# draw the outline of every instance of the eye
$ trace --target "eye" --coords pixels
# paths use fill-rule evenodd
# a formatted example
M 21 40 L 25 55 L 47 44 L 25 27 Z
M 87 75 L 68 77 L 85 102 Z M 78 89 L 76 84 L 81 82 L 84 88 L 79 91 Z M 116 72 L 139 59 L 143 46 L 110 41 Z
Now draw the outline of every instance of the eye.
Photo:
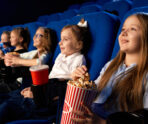
M 132 27 L 131 28 L 132 31 L 136 31 L 136 28 Z

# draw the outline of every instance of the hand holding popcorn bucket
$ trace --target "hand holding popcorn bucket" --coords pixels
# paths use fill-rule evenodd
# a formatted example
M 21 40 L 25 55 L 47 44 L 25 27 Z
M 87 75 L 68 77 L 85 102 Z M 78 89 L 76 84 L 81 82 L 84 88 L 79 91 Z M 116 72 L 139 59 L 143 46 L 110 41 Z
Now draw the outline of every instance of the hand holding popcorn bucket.
M 84 82 L 86 81 L 79 79 L 82 81 L 80 81 L 81 83 L 76 86 L 77 85 L 73 85 L 73 82 L 75 81 L 69 81 L 67 85 L 66 95 L 65 98 L 63 110 L 62 114 L 61 123 L 62 124 L 77 124 L 70 119 L 71 118 L 81 118 L 73 113 L 72 112 L 73 110 L 78 111 L 83 111 L 83 107 L 82 107 L 81 103 L 83 103 L 87 106 L 90 106 L 93 101 L 96 97 L 97 93 L 97 90 L 91 87 L 92 88 L 85 87 L 85 89 L 82 85 L 82 87 L 78 86 L 79 85 L 83 82 Z M 89 81 L 90 85 L 92 82 L 90 83 Z

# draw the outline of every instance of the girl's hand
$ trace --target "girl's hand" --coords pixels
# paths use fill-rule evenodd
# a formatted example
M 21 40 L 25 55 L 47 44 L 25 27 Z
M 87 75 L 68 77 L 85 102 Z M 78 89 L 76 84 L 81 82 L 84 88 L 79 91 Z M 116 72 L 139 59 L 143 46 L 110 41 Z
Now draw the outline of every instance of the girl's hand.
M 87 107 L 83 104 L 82 105 L 82 106 L 84 109 L 83 113 L 82 111 L 72 111 L 73 113 L 81 117 L 82 118 L 71 118 L 71 120 L 80 124 L 106 124 L 106 120 L 103 119 L 96 115 Z
M 76 68 L 76 70 L 71 74 L 71 78 L 74 80 L 76 80 L 81 77 L 83 77 L 83 75 L 87 72 L 87 68 L 84 64 L 83 66 Z
M 9 54 L 6 54 L 4 60 L 5 58 L 5 65 L 8 66 L 13 66 L 14 67 L 19 66 L 20 58 L 17 56 Z

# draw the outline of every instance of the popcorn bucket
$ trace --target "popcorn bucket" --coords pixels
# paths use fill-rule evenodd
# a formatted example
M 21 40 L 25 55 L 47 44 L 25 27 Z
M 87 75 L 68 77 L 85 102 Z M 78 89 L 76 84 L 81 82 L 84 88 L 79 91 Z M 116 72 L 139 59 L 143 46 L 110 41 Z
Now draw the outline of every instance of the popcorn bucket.
M 84 111 L 83 107 L 82 107 L 81 103 L 83 103 L 87 106 L 90 106 L 93 101 L 96 97 L 97 93 L 97 90 L 91 89 L 87 89 L 74 86 L 68 83 L 67 86 L 66 94 L 64 104 L 62 115 L 61 122 L 61 124 L 77 124 L 69 119 L 72 117 L 77 118 L 81 118 L 72 113 L 72 110 Z

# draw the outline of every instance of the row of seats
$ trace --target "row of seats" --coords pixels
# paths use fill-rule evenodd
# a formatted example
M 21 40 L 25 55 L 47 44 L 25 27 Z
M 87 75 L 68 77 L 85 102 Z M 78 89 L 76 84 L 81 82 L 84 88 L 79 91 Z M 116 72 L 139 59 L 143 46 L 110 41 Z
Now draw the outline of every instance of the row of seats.
M 132 0 L 134 1 L 128 0 L 99 0 L 95 2 L 87 2 L 80 5 L 81 4 L 75 4 L 70 6 L 68 9 L 61 13 L 55 13 L 53 14 L 40 16 L 37 20 L 38 21 L 46 24 L 50 21 L 57 21 L 67 19 L 77 15 L 99 11 L 107 11 L 115 14 L 119 16 L 121 21 L 122 19 L 126 13 L 127 12 L 132 8 L 138 7 L 141 6 L 146 6 L 148 5 L 148 1 L 146 0 Z M 101 4 L 102 2 L 105 4 Z M 100 2 L 100 5 L 99 3 L 97 2 Z
M 86 4 L 82 4 L 80 8 L 77 8 L 77 6 L 70 7 L 62 13 L 55 13 L 53 14 L 40 16 L 37 20 L 38 21 L 46 24 L 50 21 L 57 21 L 70 18 L 77 15 L 82 15 L 82 14 L 95 12 L 102 11 L 107 11 L 113 13 L 117 15 L 122 19 L 122 18 L 128 10 L 129 11 L 132 7 L 132 2 L 128 0 L 122 0 L 120 1 L 108 2 L 103 5 L 98 5 L 97 3 L 91 2 L 87 2 Z
M 35 33 L 36 29 L 40 26 L 45 26 L 52 29 L 56 31 L 58 41 L 60 41 L 60 34 L 61 30 L 65 25 L 70 24 L 76 24 L 81 20 L 79 19 L 83 18 L 88 21 L 88 23 L 92 38 L 92 42 L 89 50 L 86 56 L 88 62 L 90 77 L 91 75 L 91 80 L 94 80 L 98 76 L 101 69 L 104 65 L 106 62 L 115 57 L 119 49 L 118 40 L 117 38 L 121 30 L 122 25 L 127 16 L 128 16 L 136 12 L 148 12 L 148 7 L 143 7 L 139 8 L 136 8 L 128 10 L 126 14 L 121 20 L 120 16 L 117 16 L 113 14 L 103 11 L 87 12 L 87 13 L 72 15 L 72 13 L 70 18 L 66 15 L 70 14 L 70 10 L 74 13 L 75 11 L 77 14 L 77 10 L 73 9 L 70 9 L 64 12 L 68 14 L 63 15 L 63 19 L 59 19 L 59 18 L 63 13 L 55 13 L 56 17 L 57 15 L 57 20 L 49 20 L 43 19 L 43 21 L 48 21 L 44 24 L 41 20 L 39 23 L 39 20 L 35 22 L 18 25 L 1 27 L 0 30 L 0 34 L 5 30 L 11 30 L 15 27 L 28 27 L 29 30 L 32 38 Z M 21 121 L 16 121 L 7 123 L 10 124 L 30 124 L 44 124 L 49 123 L 49 120 L 32 120 L 26 121 L 28 120 L 23 120 Z M 60 49 L 58 45 L 57 45 L 53 55 L 52 63 L 54 63 L 55 59 L 60 52 Z M 62 110 L 62 108 L 58 108 L 57 120 L 57 124 L 59 124 Z M 35 49 L 33 46 L 33 42 L 31 38 L 31 42 L 29 46 L 29 51 Z M 86 7 L 91 6 L 95 6 L 93 5 L 87 5 Z M 114 7 L 118 10 L 120 8 Z M 58 104 L 61 106 L 62 102 Z M 55 14 L 53 14 L 49 16 L 53 16 Z M 53 118 L 54 117 L 49 118 L 52 120 Z M 119 29 L 119 25 L 120 23 L 120 27 Z M 48 15 L 47 18 L 49 17 Z
M 99 74 L 100 70 L 105 63 L 109 60 L 115 57 L 119 49 L 118 40 L 118 38 L 117 38 L 120 32 L 125 19 L 130 15 L 135 13 L 140 12 L 148 13 L 148 7 L 141 7 L 139 8 L 131 9 L 125 16 L 122 20 L 119 29 L 118 27 L 118 23 L 120 22 L 118 17 L 112 14 L 105 12 L 98 12 L 86 14 L 80 16 L 76 16 L 70 19 L 54 22 L 52 22 L 48 23 L 47 27 L 49 27 L 53 29 L 57 32 L 58 38 L 59 40 L 60 38 L 60 30 L 67 24 L 77 24 L 80 20 L 82 17 L 87 20 L 89 25 L 92 37 L 92 44 L 87 55 L 86 55 L 89 62 L 90 63 L 89 72 L 91 76 L 91 79 L 94 80 Z M 19 121 L 15 121 L 7 123 L 8 124 L 46 124 L 50 122 L 49 120 L 21 120 Z M 57 47 L 54 54 L 55 58 L 56 57 L 60 51 L 58 45 Z M 61 116 L 62 109 L 60 109 L 58 113 L 57 118 L 59 119 Z M 57 123 L 58 124 L 60 123 L 60 120 L 58 120 Z M 114 42 L 115 40 L 115 44 Z

